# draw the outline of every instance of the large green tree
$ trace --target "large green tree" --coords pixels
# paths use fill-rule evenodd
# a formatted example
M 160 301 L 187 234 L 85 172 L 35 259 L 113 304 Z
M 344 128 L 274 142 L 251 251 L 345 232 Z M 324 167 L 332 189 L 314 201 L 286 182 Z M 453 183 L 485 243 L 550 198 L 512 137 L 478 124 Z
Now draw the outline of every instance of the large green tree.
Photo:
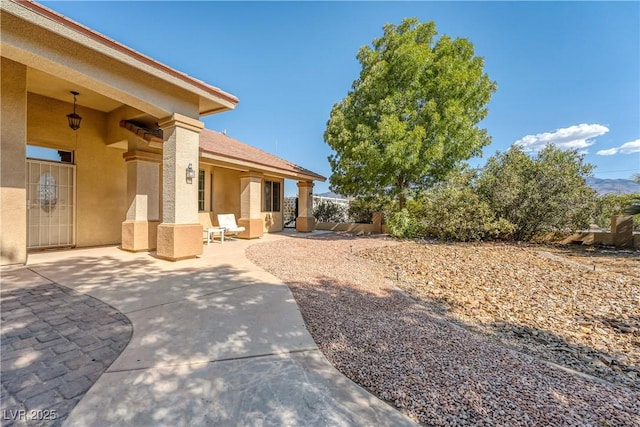
M 392 197 L 402 208 L 409 193 L 441 179 L 461 161 L 480 154 L 482 148 L 490 143 L 490 136 L 477 125 L 488 113 L 487 105 L 497 86 L 484 71 L 484 58 L 475 55 L 472 43 L 464 38 L 453 39 L 445 35 L 438 37 L 434 22 L 421 23 L 416 19 L 405 19 L 400 25 L 386 24 L 382 38 L 374 39 L 372 47 L 363 46 L 356 55 L 362 67 L 360 75 L 345 98 L 333 107 L 324 136 L 325 141 L 336 152 L 328 158 L 333 172 L 330 178 L 331 188 L 342 194 L 353 196 Z

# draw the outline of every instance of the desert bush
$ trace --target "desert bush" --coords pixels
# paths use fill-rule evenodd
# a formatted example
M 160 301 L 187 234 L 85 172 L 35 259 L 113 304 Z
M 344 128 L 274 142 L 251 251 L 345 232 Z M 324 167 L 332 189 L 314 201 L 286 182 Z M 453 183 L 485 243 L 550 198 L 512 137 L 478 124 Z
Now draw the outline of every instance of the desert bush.
M 426 233 L 423 225 L 418 217 L 414 212 L 410 212 L 409 208 L 404 208 L 400 210 L 392 213 L 386 218 L 386 225 L 388 233 L 394 237 L 403 238 L 414 238 L 422 236 Z
M 313 211 L 313 215 L 318 222 L 347 222 L 347 216 L 346 207 L 337 203 L 336 203 L 330 201 L 322 200 L 314 206 Z
M 538 234 L 553 231 L 571 231 L 588 227 L 595 203 L 595 191 L 586 185 L 585 179 L 594 167 L 583 162 L 583 157 L 575 150 L 564 151 L 550 145 L 538 153 L 536 157 L 528 156 L 519 146 L 512 146 L 506 153 L 499 153 L 491 157 L 481 172 L 477 182 L 478 195 L 487 203 L 496 216 L 514 225 L 512 237 L 517 240 L 529 240 Z
M 487 202 L 479 197 L 471 186 L 459 186 L 447 184 L 441 184 L 426 193 L 421 216 L 425 234 L 442 240 L 465 241 L 473 241 L 500 238 L 508 238 L 514 232 L 514 226 L 506 220 L 502 218 L 497 219 Z

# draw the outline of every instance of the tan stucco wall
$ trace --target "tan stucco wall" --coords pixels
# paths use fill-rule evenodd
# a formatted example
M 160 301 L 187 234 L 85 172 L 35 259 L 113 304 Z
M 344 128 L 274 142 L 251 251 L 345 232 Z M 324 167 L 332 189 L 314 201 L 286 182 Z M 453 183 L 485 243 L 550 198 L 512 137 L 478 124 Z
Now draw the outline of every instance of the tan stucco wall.
M 238 221 L 240 217 L 240 171 L 215 167 L 213 167 L 213 209 L 215 225 L 217 225 L 217 214 L 233 213 Z M 208 206 L 206 200 L 204 206 Z
M 75 132 L 69 128 L 66 117 L 72 110 L 72 104 L 29 93 L 28 98 L 27 129 L 27 144 L 74 151 L 76 167 L 76 247 L 121 243 L 121 225 L 125 218 L 127 209 L 127 175 L 126 164 L 122 156 L 125 151 L 105 146 L 107 114 L 93 109 L 78 107 L 77 112 L 83 119 L 79 130 Z
M 603 231 L 597 231 L 595 232 L 579 232 L 575 233 L 560 242 L 564 244 L 575 244 L 579 243 L 583 245 L 597 245 L 614 246 L 614 237 L 611 232 Z M 640 233 L 633 231 L 631 245 L 636 249 L 640 249 Z
M 26 263 L 26 203 L 25 174 L 26 108 L 27 104 L 26 83 L 26 68 L 21 64 L 2 58 L 0 76 L 1 81 L 0 132 L 0 248 L 0 264 Z
M 349 223 L 340 223 L 328 222 L 326 223 L 316 222 L 315 227 L 318 230 L 326 230 L 346 232 L 350 233 L 359 234 L 380 234 L 380 228 L 373 224 Z
M 282 212 L 262 212 L 262 216 L 264 221 L 264 232 L 278 232 L 283 230 L 283 216 Z

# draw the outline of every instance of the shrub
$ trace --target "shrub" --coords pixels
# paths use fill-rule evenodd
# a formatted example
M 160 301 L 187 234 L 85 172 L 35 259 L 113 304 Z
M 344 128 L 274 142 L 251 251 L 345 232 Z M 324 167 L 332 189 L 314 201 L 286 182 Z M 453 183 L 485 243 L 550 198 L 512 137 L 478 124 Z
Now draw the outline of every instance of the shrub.
M 346 207 L 342 205 L 329 201 L 323 200 L 314 206 L 313 211 L 313 215 L 318 222 L 346 222 L 347 216 L 346 211 Z
M 486 201 L 497 218 L 501 218 L 514 225 L 513 238 L 519 240 L 530 240 L 537 234 L 553 231 L 571 231 L 587 227 L 594 208 L 595 192 L 586 185 L 585 179 L 590 173 L 593 167 L 583 162 L 583 158 L 576 150 L 564 151 L 550 145 L 538 153 L 536 157 L 529 157 L 519 146 L 513 146 L 505 153 L 499 153 L 489 159 L 487 165 L 483 168 L 477 183 L 478 195 Z
M 455 186 L 448 184 L 442 184 L 425 193 L 425 198 L 422 217 L 422 222 L 427 235 L 443 240 L 466 241 L 473 241 L 500 238 L 507 238 L 514 232 L 514 226 L 503 218 L 497 219 L 487 203 L 476 194 L 471 186 Z
M 408 208 L 403 208 L 402 210 L 391 213 L 386 221 L 386 226 L 390 235 L 400 238 L 415 238 L 424 235 L 424 228 L 420 221 L 415 214 L 409 212 Z

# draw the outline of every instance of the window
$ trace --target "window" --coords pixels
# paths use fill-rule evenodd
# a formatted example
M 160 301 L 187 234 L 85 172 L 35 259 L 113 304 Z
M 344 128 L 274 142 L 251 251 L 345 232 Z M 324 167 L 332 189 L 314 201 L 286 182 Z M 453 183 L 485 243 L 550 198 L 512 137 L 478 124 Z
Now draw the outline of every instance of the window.
M 26 157 L 31 159 L 48 160 L 63 163 L 74 164 L 74 153 L 71 151 L 60 150 L 56 149 L 27 145 L 26 148 Z
M 204 211 L 205 209 L 205 171 L 203 170 L 199 170 L 198 177 L 198 210 L 200 211 Z
M 280 212 L 280 205 L 281 183 L 279 182 L 268 181 L 264 181 L 263 194 L 263 212 Z

